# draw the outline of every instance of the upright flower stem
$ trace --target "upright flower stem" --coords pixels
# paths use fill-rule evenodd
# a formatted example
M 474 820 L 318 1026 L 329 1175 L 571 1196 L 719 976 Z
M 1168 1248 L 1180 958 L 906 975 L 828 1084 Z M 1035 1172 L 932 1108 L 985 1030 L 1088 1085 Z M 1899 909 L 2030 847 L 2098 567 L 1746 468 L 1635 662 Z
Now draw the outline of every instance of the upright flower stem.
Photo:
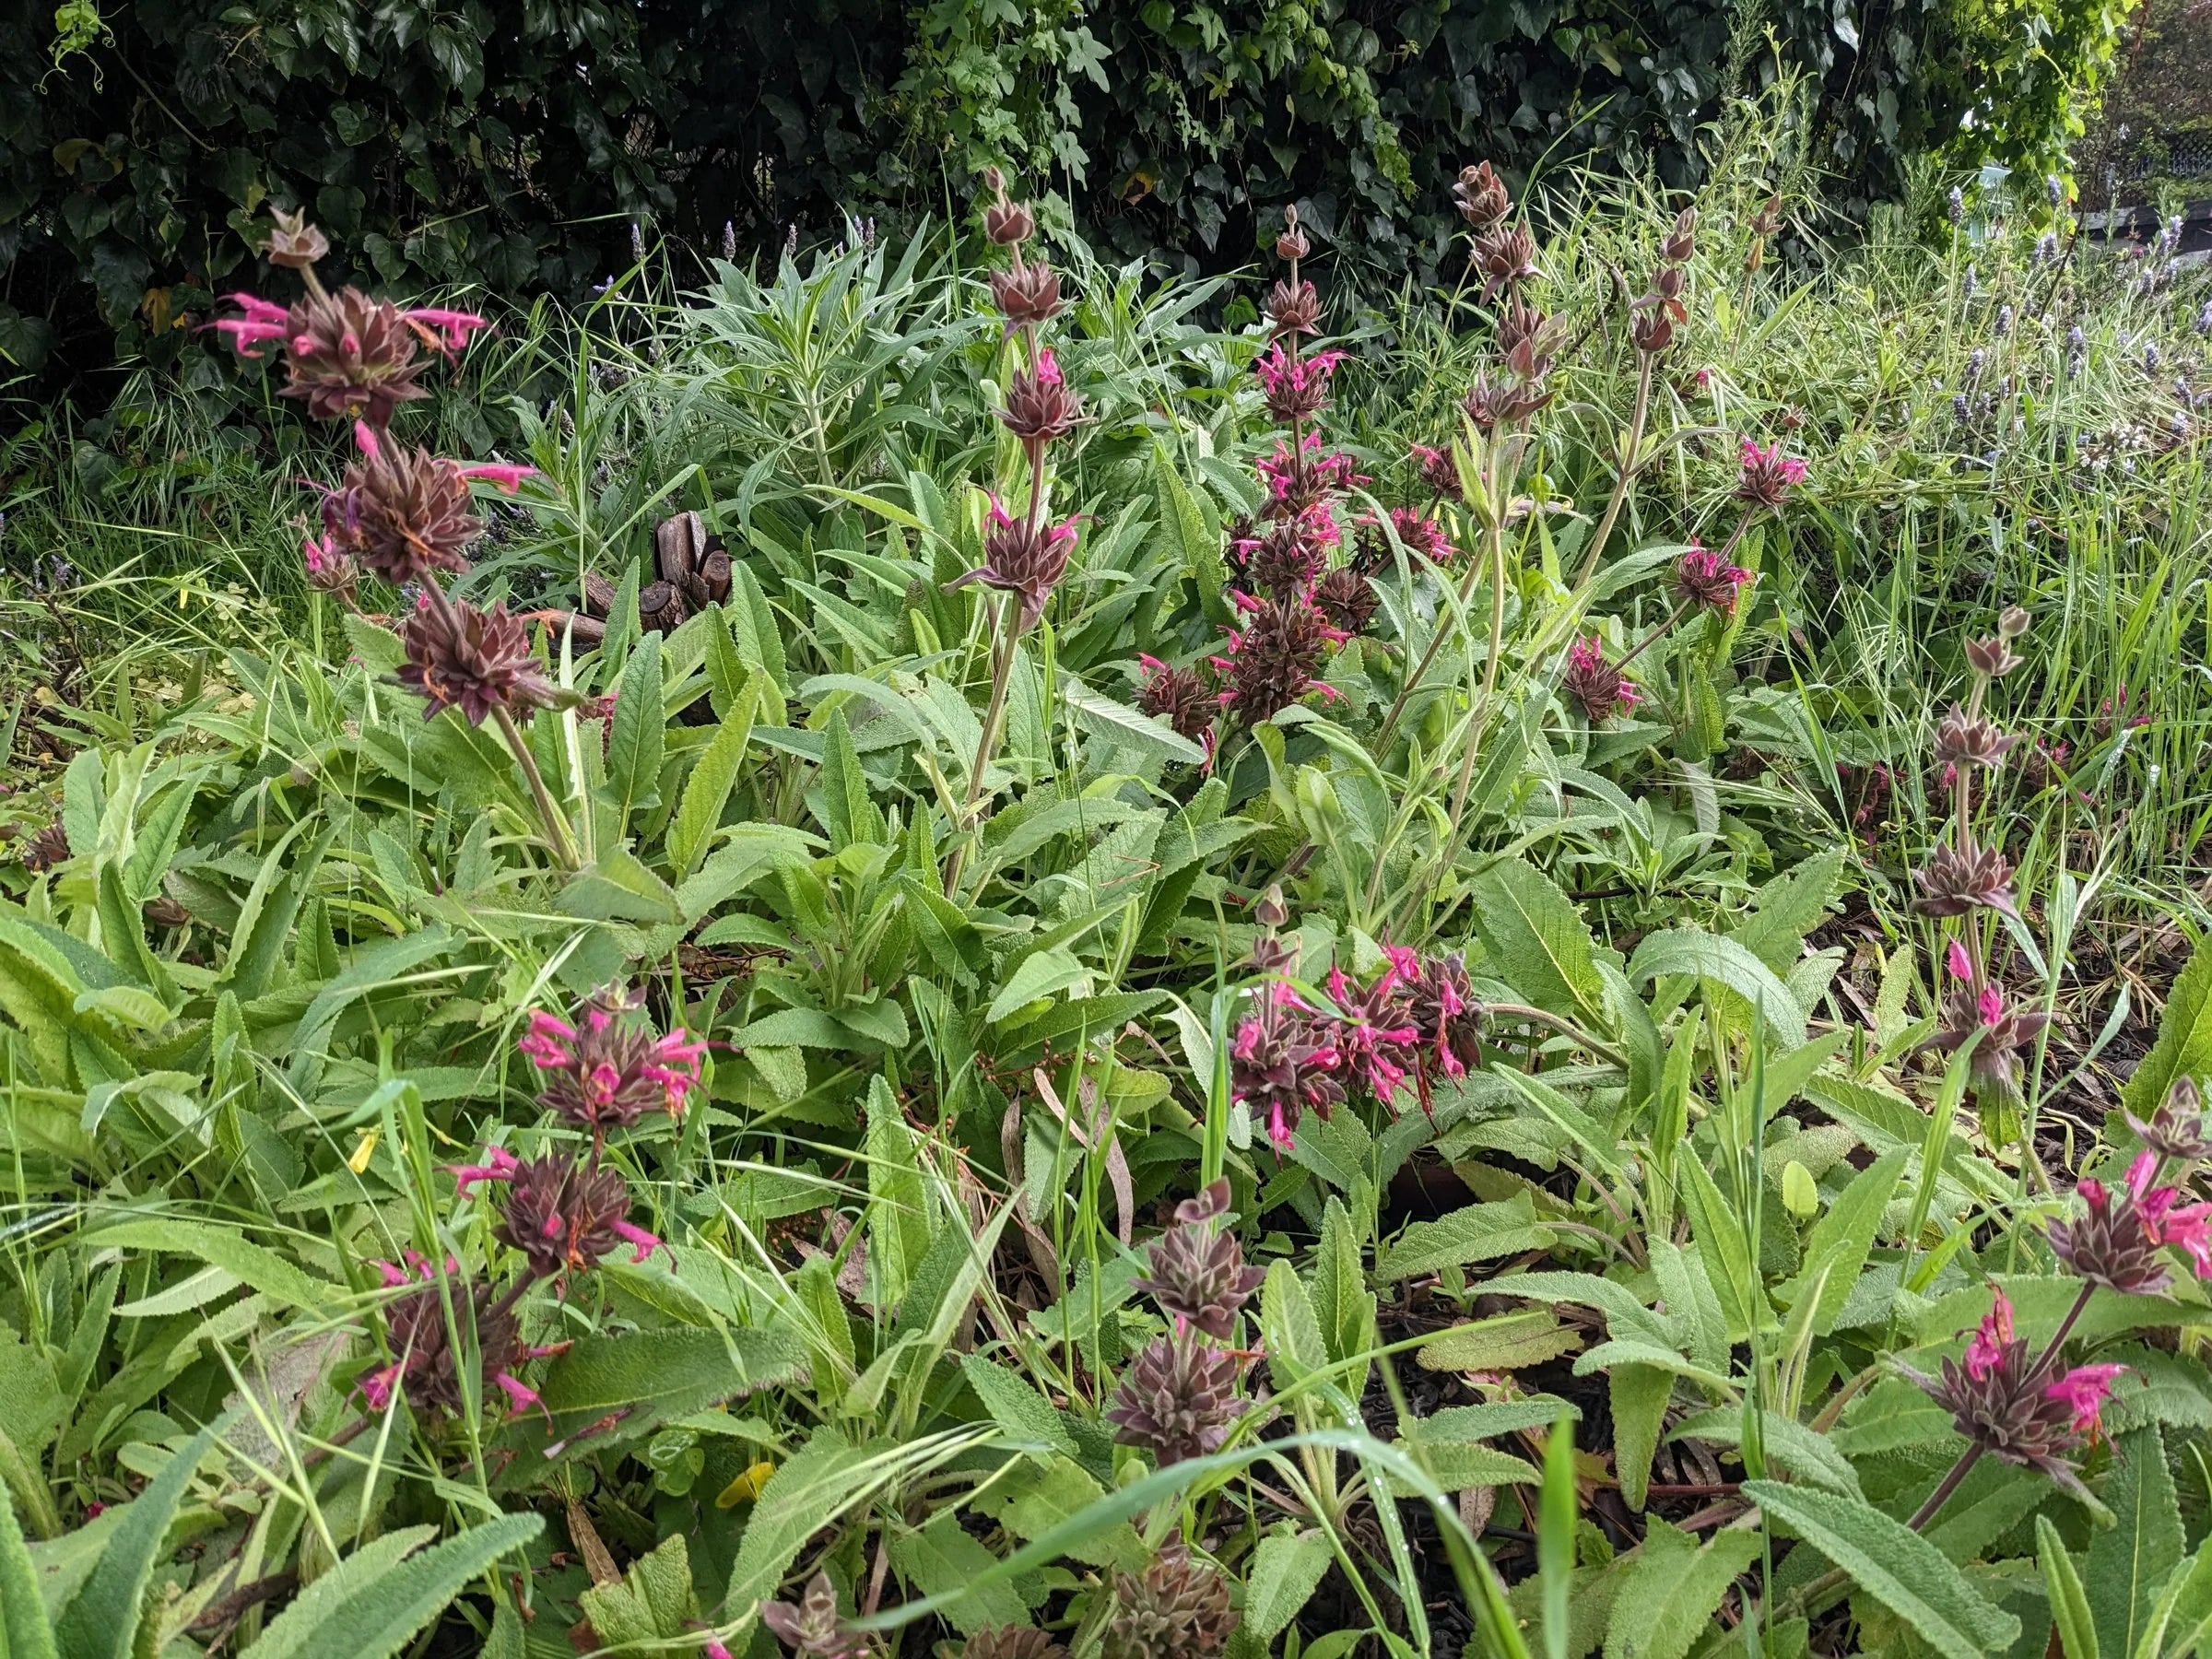
M 1594 574 L 1603 553 L 1608 544 L 1639 464 L 1645 425 L 1648 418 L 1652 382 L 1657 355 L 1643 351 L 1640 356 L 1638 379 L 1629 433 L 1617 473 L 1616 482 L 1576 584 L 1580 588 L 1587 585 Z
M 1441 620 L 1420 659 L 1406 677 L 1378 732 L 1374 746 L 1378 754 L 1386 748 L 1412 694 L 1419 688 L 1450 633 Z M 1485 572 L 1485 563 L 1472 561 L 1456 592 L 1457 607 L 1464 610 L 1477 581 Z M 1505 428 L 1501 425 L 1492 443 L 1504 441 Z
M 504 739 L 527 782 L 550 850 L 562 868 L 572 871 L 582 867 L 564 818 L 553 800 L 526 740 L 509 710 L 501 704 L 493 711 Z M 447 627 L 458 636 L 460 620 L 441 583 L 431 577 L 425 579 L 421 592 Z
M 572 871 L 582 867 L 565 820 L 552 797 L 524 734 L 507 708 L 500 707 L 493 711 L 504 738 L 526 779 L 556 858 L 564 868 Z
M 957 833 L 966 836 L 983 792 L 985 772 L 1001 734 L 1018 630 L 1018 595 L 1007 594 L 994 617 L 992 634 L 993 685 L 959 823 L 953 826 Z M 956 893 L 969 844 L 964 840 L 956 844 L 949 856 L 945 876 L 945 890 L 948 898 Z

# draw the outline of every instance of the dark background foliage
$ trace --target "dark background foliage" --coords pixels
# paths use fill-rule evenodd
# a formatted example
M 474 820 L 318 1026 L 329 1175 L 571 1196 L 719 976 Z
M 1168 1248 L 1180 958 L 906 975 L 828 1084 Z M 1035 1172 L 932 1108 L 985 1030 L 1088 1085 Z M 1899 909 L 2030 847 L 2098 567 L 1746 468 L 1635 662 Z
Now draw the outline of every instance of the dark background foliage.
M 1463 161 L 1488 156 L 1521 180 L 1535 164 L 1594 156 L 1676 184 L 1695 175 L 1699 125 L 1717 113 L 1732 61 L 1752 80 L 1794 63 L 1809 74 L 1808 148 L 1850 202 L 1893 188 L 1904 156 L 1958 125 L 1960 0 L 1787 0 L 1747 21 L 1724 0 L 139 0 L 128 6 L 0 7 L 0 352 L 54 389 L 98 395 L 84 375 L 142 359 L 211 383 L 231 371 L 193 330 L 221 291 L 252 276 L 248 229 L 271 203 L 307 206 L 358 277 L 400 290 L 458 286 L 574 300 L 630 262 L 634 227 L 708 253 L 838 234 L 843 212 L 901 218 L 968 201 L 982 166 L 1001 159 L 1032 184 L 1049 176 L 1062 222 L 1108 248 L 1214 270 L 1244 264 L 1293 198 L 1339 262 L 1338 285 L 1379 293 L 1429 275 L 1447 230 L 1448 182 Z

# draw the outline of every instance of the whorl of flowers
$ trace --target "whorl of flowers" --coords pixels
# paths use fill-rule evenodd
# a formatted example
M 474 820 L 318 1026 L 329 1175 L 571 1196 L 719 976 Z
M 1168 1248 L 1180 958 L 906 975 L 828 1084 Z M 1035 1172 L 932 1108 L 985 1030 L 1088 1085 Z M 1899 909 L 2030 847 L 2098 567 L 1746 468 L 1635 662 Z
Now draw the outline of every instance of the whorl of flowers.
M 429 1261 L 409 1250 L 403 1266 L 385 1262 L 374 1263 L 388 1288 L 407 1291 L 384 1308 L 387 1350 L 394 1356 L 390 1363 L 359 1378 L 359 1388 L 370 1409 L 382 1412 L 399 1395 L 421 1410 L 447 1414 L 462 1411 L 471 1395 L 481 1401 L 488 1385 L 497 1387 L 520 1409 L 542 1405 L 536 1393 L 512 1373 L 536 1354 L 524 1343 L 513 1312 L 513 1296 L 495 1299 L 488 1286 L 479 1284 L 471 1288 L 449 1281 L 458 1264 L 448 1262 L 449 1286 L 441 1288 Z M 476 1376 L 465 1379 L 448 1312 L 448 1288 L 453 1317 L 475 1349 Z
M 1411 446 L 1410 455 L 1421 482 L 1438 499 L 1456 499 L 1463 493 L 1463 487 L 1455 461 L 1448 450 L 1417 443 Z
M 1105 1659 L 1207 1659 L 1222 1652 L 1241 1619 L 1230 1605 L 1230 1586 L 1220 1573 L 1191 1560 L 1183 1545 L 1166 1545 L 1140 1574 L 1114 1574 L 1115 1614 L 1106 1630 Z
M 1181 1328 L 1186 1324 L 1221 1341 L 1230 1338 L 1238 1313 L 1265 1277 L 1263 1269 L 1246 1265 L 1236 1236 L 1214 1225 L 1230 1208 L 1230 1194 L 1227 1179 L 1218 1179 L 1197 1196 L 1180 1203 L 1175 1211 L 1176 1226 L 1161 1234 L 1147 1249 L 1147 1274 L 1134 1282 Z
M 1909 1367 L 1899 1367 L 1952 1416 L 1955 1429 L 1977 1449 L 2015 1465 L 2038 1470 L 2071 1491 L 2082 1491 L 2070 1454 L 2101 1430 L 2100 1410 L 2114 1379 L 2127 1369 L 2116 1364 L 2082 1365 L 2054 1375 L 2055 1341 L 2041 1359 L 2030 1359 L 2027 1341 L 2015 1335 L 2012 1306 L 2000 1288 L 1960 1360 L 1944 1359 L 1940 1378 L 1931 1378 Z
M 999 418 L 1033 455 L 1041 453 L 1042 446 L 1072 432 L 1084 418 L 1080 398 L 1066 386 L 1063 373 L 1051 349 L 1041 350 L 1033 368 L 1016 371 L 1010 378 Z
M 2149 1295 L 2165 1289 L 2172 1280 L 2161 1251 L 2172 1247 L 2187 1258 L 2198 1278 L 2212 1278 L 2212 1204 L 2181 1205 L 2178 1186 L 2157 1183 L 2163 1155 L 2147 1147 L 2134 1159 L 2117 1193 L 2088 1177 L 2077 1183 L 2085 1212 L 2072 1221 L 2053 1221 L 2048 1231 L 2054 1256 L 2083 1280 L 2126 1294 Z
M 405 658 L 396 678 L 426 698 L 425 719 L 455 707 L 473 726 L 499 710 L 513 714 L 553 704 L 558 691 L 541 670 L 522 621 L 510 614 L 502 601 L 487 609 L 425 590 L 400 629 Z
M 1913 877 L 1920 892 L 1912 908 L 1922 914 L 1936 917 L 1960 916 L 1976 908 L 1991 908 L 2007 915 L 2016 915 L 2012 867 L 1999 847 L 1979 845 L 1970 833 L 1957 844 L 1938 844 Z
M 1475 993 L 1461 952 L 1426 960 L 1407 947 L 1385 945 L 1382 947 L 1394 971 L 1398 1008 L 1415 1030 L 1414 1074 L 1424 1110 L 1428 1105 L 1432 1077 L 1456 1078 L 1479 1063 L 1483 1006 Z
M 1332 968 L 1328 982 L 1329 994 L 1339 1012 L 1336 1042 L 1347 1074 L 1364 1082 L 1378 1102 L 1390 1105 L 1419 1064 L 1422 1030 L 1413 1018 L 1394 961 L 1366 987 L 1355 986 L 1337 966 Z
M 1641 690 L 1606 657 L 1601 639 L 1594 633 L 1578 638 L 1570 649 L 1567 665 L 1561 678 L 1561 688 L 1581 706 L 1593 724 L 1618 712 L 1627 713 L 1641 701 Z
M 1261 724 L 1312 692 L 1333 693 L 1318 677 L 1325 649 L 1345 638 L 1304 594 L 1265 602 L 1237 592 L 1230 596 L 1250 617 L 1243 628 L 1227 631 L 1227 653 L 1209 659 L 1225 686 L 1218 700 L 1252 724 Z
M 1246 578 L 1259 590 L 1279 599 L 1309 594 L 1327 568 L 1328 549 L 1342 538 L 1325 504 L 1318 503 L 1300 513 L 1269 517 L 1254 527 L 1253 535 L 1231 541 L 1231 548 Z
M 1725 554 L 1693 544 L 1677 563 L 1675 578 L 1676 594 L 1685 606 L 1727 617 L 1734 615 L 1742 589 L 1754 580 L 1752 572 L 1730 562 Z
M 349 465 L 336 488 L 326 492 L 322 510 L 324 535 L 317 550 L 348 559 L 396 587 L 422 582 L 432 571 L 461 572 L 469 569 L 465 550 L 484 533 L 484 524 L 473 510 L 469 481 L 485 478 L 511 495 L 533 468 L 499 465 L 470 465 L 433 455 L 428 450 L 382 438 L 367 423 L 356 423 L 359 457 Z
M 984 562 L 946 584 L 952 590 L 974 582 L 1019 595 L 1021 627 L 1024 630 L 1042 616 L 1052 593 L 1062 579 L 1077 537 L 1078 518 L 1072 517 L 1052 525 L 1009 515 L 996 496 L 991 494 L 983 538 Z
M 72 855 L 72 849 L 64 821 L 57 818 L 43 826 L 29 838 L 21 855 L 24 867 L 33 875 L 43 874 L 66 862 Z
M 1254 362 L 1254 371 L 1262 382 L 1265 404 L 1272 418 L 1279 424 L 1295 426 L 1314 417 L 1326 403 L 1330 378 L 1346 355 L 1340 351 L 1323 351 L 1308 357 L 1294 355 L 1284 339 L 1278 338 L 1267 352 Z
M 1153 1339 L 1127 1368 L 1103 1417 L 1114 1427 L 1116 1441 L 1149 1453 L 1158 1467 L 1209 1454 L 1220 1448 L 1244 1403 L 1237 1392 L 1240 1362 L 1235 1353 L 1184 1335 Z
M 1267 488 L 1269 511 L 1277 514 L 1301 515 L 1338 493 L 1372 482 L 1369 477 L 1359 472 L 1353 457 L 1341 452 L 1324 452 L 1319 432 L 1306 432 L 1294 449 L 1288 441 L 1279 441 L 1274 453 L 1254 463 L 1261 480 Z
M 1278 279 L 1272 287 L 1263 311 L 1269 322 L 1271 336 L 1278 340 L 1287 335 L 1311 335 L 1318 334 L 1323 307 L 1316 287 L 1308 280 L 1290 281 Z
M 1212 721 L 1218 705 L 1217 695 L 1194 668 L 1174 667 L 1159 659 L 1140 653 L 1139 662 L 1146 675 L 1138 689 L 1137 706 L 1143 712 L 1165 722 L 1182 736 L 1212 749 Z
M 489 326 L 487 319 L 475 313 L 441 308 L 404 308 L 348 287 L 333 296 L 316 279 L 313 265 L 329 251 L 327 241 L 302 216 L 279 214 L 267 251 L 272 263 L 300 271 L 309 289 L 300 300 L 288 307 L 242 291 L 226 297 L 241 314 L 213 324 L 242 356 L 259 358 L 262 346 L 276 345 L 285 355 L 288 381 L 282 394 L 302 400 L 314 418 L 359 418 L 383 428 L 398 404 L 428 395 L 418 380 L 423 365 L 418 347 L 451 355 L 464 349 L 473 333 Z
M 2192 1165 L 2212 1155 L 2212 1136 L 2208 1136 L 2201 1095 L 2194 1079 L 2185 1074 L 2175 1077 L 2167 1094 L 2147 1123 L 2124 1111 L 2124 1119 L 2148 1149 L 2163 1157 Z
M 1779 441 L 1763 447 L 1747 436 L 1742 441 L 1739 455 L 1739 477 L 1736 494 L 1740 500 L 1771 510 L 1778 510 L 1786 500 L 1791 490 L 1806 479 L 1808 470 L 1805 460 L 1785 454 Z
M 1535 239 L 1525 226 L 1498 224 L 1476 235 L 1473 246 L 1473 265 L 1485 277 L 1484 293 L 1488 298 L 1543 275 L 1537 264 Z
M 634 1003 L 618 989 L 595 993 L 573 1025 L 544 1010 L 535 1011 L 517 1048 L 544 1075 L 540 1100 L 566 1122 L 591 1132 L 596 1144 L 610 1128 L 629 1126 L 653 1109 L 681 1116 L 688 1092 L 697 1086 L 705 1044 L 677 1030 L 660 1036 L 630 1017 Z
M 1348 636 L 1363 633 L 1380 606 L 1380 597 L 1369 574 L 1358 561 L 1329 571 L 1313 588 L 1313 604 L 1331 626 Z
M 1978 1035 L 1971 1062 L 1971 1076 L 1977 1086 L 2007 1099 L 2016 1094 L 2025 1057 L 2050 1021 L 2048 1015 L 2013 1004 L 1994 977 L 1979 971 L 1964 946 L 1954 938 L 1947 951 L 1947 971 L 1959 984 L 1944 992 L 1938 1002 L 1938 1027 L 1926 1046 L 1942 1053 L 1952 1053 Z
M 653 1251 L 668 1249 L 661 1239 L 627 1220 L 632 1195 L 621 1173 L 556 1150 L 521 1161 L 500 1147 L 488 1147 L 485 1163 L 456 1168 L 456 1195 L 465 1195 L 487 1182 L 509 1187 L 497 1235 L 525 1257 L 532 1277 L 547 1278 L 568 1271 L 588 1271 L 626 1243 L 631 1247 L 633 1263 L 643 1262 Z
M 1325 1119 L 1346 1094 L 1336 1074 L 1345 1066 L 1335 1022 L 1321 1018 L 1285 983 L 1270 985 L 1258 998 L 1258 1010 L 1240 1022 L 1230 1053 L 1230 1091 L 1264 1125 L 1268 1137 L 1280 1149 L 1293 1145 L 1295 1126 L 1308 1110 Z

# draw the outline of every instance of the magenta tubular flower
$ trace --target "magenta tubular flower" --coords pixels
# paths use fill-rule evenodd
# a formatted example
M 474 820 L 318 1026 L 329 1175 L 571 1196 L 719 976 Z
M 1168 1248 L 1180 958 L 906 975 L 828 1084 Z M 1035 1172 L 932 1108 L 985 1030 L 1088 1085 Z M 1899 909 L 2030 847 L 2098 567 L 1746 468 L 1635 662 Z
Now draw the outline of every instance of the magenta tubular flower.
M 1261 381 L 1269 413 L 1279 424 L 1289 425 L 1312 418 L 1325 405 L 1330 376 L 1346 355 L 1340 351 L 1324 351 L 1304 358 L 1293 357 L 1279 339 L 1269 352 L 1254 361 L 1254 371 Z
M 212 326 L 226 336 L 241 357 L 258 358 L 265 354 L 253 348 L 264 344 L 287 342 L 292 333 L 289 308 L 271 302 L 249 293 L 240 292 L 225 296 L 228 302 L 238 307 L 242 313 L 240 317 L 218 319 Z
M 476 313 L 441 308 L 413 308 L 402 313 L 426 343 L 451 355 L 465 350 L 473 333 L 489 328 L 488 319 Z
M 484 1163 L 450 1167 L 450 1171 L 456 1176 L 456 1196 L 465 1197 L 471 1194 L 475 1187 L 485 1182 L 501 1182 L 511 1181 L 520 1166 L 516 1158 L 503 1147 L 490 1146 L 486 1147 Z
M 1808 474 L 1806 461 L 1784 454 L 1779 441 L 1764 448 L 1747 437 L 1742 443 L 1740 456 L 1741 475 L 1736 493 L 1739 499 L 1774 510 L 1783 505 L 1792 488 L 1803 482 Z
M 2101 1432 L 2100 1407 L 2110 1394 L 2112 1382 L 2129 1369 L 2124 1365 L 2108 1363 L 2077 1366 L 2046 1386 L 2043 1392 L 2045 1398 L 2063 1406 L 2072 1414 L 2071 1429 L 2075 1434 L 2093 1439 Z
M 1561 688 L 1582 707 L 1593 724 L 1615 713 L 1631 712 L 1641 700 L 1641 692 L 1618 667 L 1606 661 L 1601 639 L 1594 633 L 1578 639 L 1570 649 L 1568 665 L 1561 680 Z
M 1441 524 L 1407 508 L 1396 507 L 1389 510 L 1389 520 L 1400 541 L 1409 552 L 1439 564 L 1450 561 L 1458 551 Z
M 1246 628 L 1228 631 L 1228 652 L 1209 659 L 1225 684 L 1218 698 L 1224 707 L 1234 707 L 1250 724 L 1260 724 L 1312 691 L 1334 697 L 1335 689 L 1317 677 L 1325 646 L 1346 638 L 1304 595 L 1264 603 L 1232 591 L 1231 600 L 1253 616 Z
M 1978 1382 L 1986 1382 L 2001 1364 L 2006 1347 L 2015 1340 L 2013 1311 L 2007 1296 L 2000 1289 L 1995 1292 L 1991 1310 L 1978 1328 L 1966 1351 L 1965 1369 L 1970 1378 Z
M 1378 1101 L 1391 1105 L 1418 1065 L 1421 1032 L 1411 1018 L 1394 966 L 1363 990 L 1355 989 L 1339 968 L 1332 968 L 1328 992 L 1343 1016 L 1337 1027 L 1337 1045 L 1351 1074 L 1365 1081 Z
M 586 1006 L 580 1028 L 542 1010 L 532 1013 L 529 1031 L 517 1047 L 546 1077 L 542 1098 L 547 1105 L 568 1122 L 591 1130 L 597 1140 L 611 1127 L 628 1127 L 650 1110 L 660 1109 L 680 1118 L 688 1091 L 697 1085 L 705 1043 L 688 1039 L 680 1030 L 658 1036 L 618 1017 L 629 1006 L 626 1001 L 603 992 Z
M 462 478 L 489 482 L 501 493 L 512 497 L 517 494 L 522 480 L 536 476 L 536 469 L 529 465 L 514 464 L 475 464 L 459 465 L 458 471 Z
M 1325 1118 L 1345 1094 L 1335 1075 L 1342 1063 L 1335 1022 L 1322 1020 L 1285 985 L 1277 983 L 1263 996 L 1260 1012 L 1241 1021 L 1231 1048 L 1231 1096 L 1245 1102 L 1253 1115 L 1262 1117 L 1270 1140 L 1279 1148 L 1289 1148 L 1297 1122 L 1309 1109 Z
M 1734 615 L 1742 589 L 1753 580 L 1753 572 L 1731 563 L 1719 552 L 1693 544 L 1677 563 L 1675 586 L 1678 598 L 1687 605 L 1725 616 Z
M 1418 443 L 1411 446 L 1411 457 L 1416 464 L 1421 481 L 1438 498 L 1456 498 L 1461 492 L 1461 483 L 1455 461 L 1447 451 Z

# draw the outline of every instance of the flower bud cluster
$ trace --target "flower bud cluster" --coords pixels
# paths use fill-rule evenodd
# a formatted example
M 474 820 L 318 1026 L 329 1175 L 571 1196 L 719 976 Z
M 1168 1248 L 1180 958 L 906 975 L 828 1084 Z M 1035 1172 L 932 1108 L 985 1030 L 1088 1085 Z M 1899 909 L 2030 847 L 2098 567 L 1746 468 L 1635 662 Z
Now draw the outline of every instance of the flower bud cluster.
M 534 469 L 512 465 L 465 465 L 389 439 L 386 429 L 398 405 L 428 395 L 419 379 L 426 361 L 421 350 L 456 357 L 488 322 L 477 313 L 441 308 L 403 308 L 347 286 L 333 295 L 322 285 L 314 267 L 329 252 L 327 239 L 300 214 L 279 212 L 265 250 L 272 265 L 300 272 L 307 293 L 288 308 L 245 292 L 229 296 L 240 313 L 214 324 L 244 357 L 258 357 L 269 344 L 282 350 L 288 375 L 282 394 L 303 401 L 314 418 L 352 420 L 358 455 L 335 488 L 324 491 L 321 535 L 305 539 L 303 554 L 308 584 L 353 606 L 363 572 L 418 595 L 399 629 L 406 660 L 398 677 L 426 699 L 428 717 L 454 707 L 474 725 L 493 714 L 523 715 L 558 700 L 555 688 L 540 669 L 523 624 L 500 602 L 488 608 L 449 597 L 438 578 L 468 571 L 465 550 L 485 530 L 473 507 L 469 484 L 487 481 L 511 496 Z
M 1148 1275 L 1135 1281 L 1171 1322 L 1171 1334 L 1152 1341 L 1128 1367 L 1105 1414 L 1120 1442 L 1147 1451 L 1160 1467 L 1218 1451 L 1246 1403 L 1237 1391 L 1243 1355 L 1229 1347 L 1239 1312 L 1259 1287 L 1265 1271 L 1245 1264 L 1236 1237 L 1214 1224 L 1228 1212 L 1230 1197 L 1228 1181 L 1218 1179 L 1196 1197 L 1177 1206 L 1177 1225 L 1154 1241 L 1148 1251 Z

